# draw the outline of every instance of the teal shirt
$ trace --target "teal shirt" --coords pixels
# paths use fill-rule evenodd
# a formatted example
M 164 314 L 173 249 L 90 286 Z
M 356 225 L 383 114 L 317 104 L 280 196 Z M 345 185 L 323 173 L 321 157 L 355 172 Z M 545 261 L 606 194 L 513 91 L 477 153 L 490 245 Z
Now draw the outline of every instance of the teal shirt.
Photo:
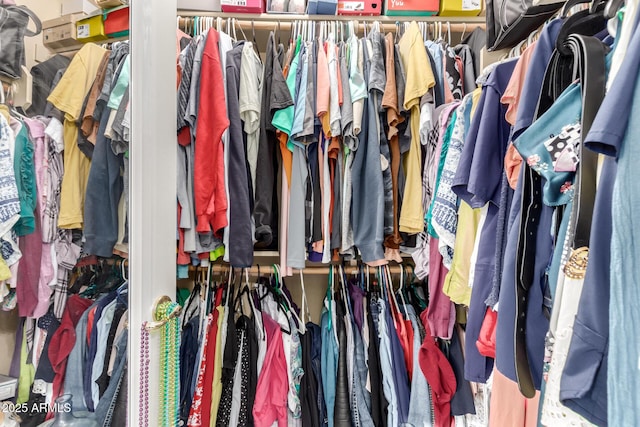
M 36 177 L 34 159 L 34 147 L 28 136 L 26 126 L 22 124 L 20 130 L 16 136 L 15 140 L 14 159 L 14 170 L 20 203 L 20 218 L 13 228 L 18 236 L 24 236 L 35 232 L 35 213 L 37 198 Z

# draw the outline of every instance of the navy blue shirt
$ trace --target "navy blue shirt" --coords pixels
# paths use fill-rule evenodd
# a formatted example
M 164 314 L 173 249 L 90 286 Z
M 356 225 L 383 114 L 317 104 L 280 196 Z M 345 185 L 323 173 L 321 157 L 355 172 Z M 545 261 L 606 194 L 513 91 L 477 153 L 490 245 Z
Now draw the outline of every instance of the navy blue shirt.
M 495 253 L 499 206 L 503 183 L 504 159 L 509 140 L 510 126 L 505 120 L 506 108 L 500 101 L 517 63 L 516 59 L 497 65 L 487 80 L 466 138 L 459 165 L 452 186 L 452 191 L 473 208 L 479 208 L 489 203 L 487 214 L 481 233 L 480 238 L 466 332 L 464 374 L 466 380 L 485 383 L 493 370 L 493 360 L 480 354 L 475 344 L 478 338 L 487 308 L 485 302 L 491 291 L 495 269 Z
M 514 140 L 519 134 L 533 123 L 540 93 L 546 69 L 550 58 L 554 50 L 557 37 L 564 19 L 554 19 L 545 26 L 541 32 L 530 60 L 521 94 L 515 123 L 513 131 Z

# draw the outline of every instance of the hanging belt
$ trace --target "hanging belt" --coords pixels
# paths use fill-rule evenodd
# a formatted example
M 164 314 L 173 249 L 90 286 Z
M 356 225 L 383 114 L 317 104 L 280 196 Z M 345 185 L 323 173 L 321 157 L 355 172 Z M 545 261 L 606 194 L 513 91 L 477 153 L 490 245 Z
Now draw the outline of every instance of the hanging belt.
M 516 281 L 516 306 L 514 350 L 516 366 L 516 377 L 520 391 L 526 397 L 531 398 L 535 396 L 536 390 L 530 367 L 526 338 L 526 322 L 529 290 L 533 286 L 540 286 L 534 283 L 536 252 L 536 241 L 542 210 L 542 177 L 524 163 L 520 228 L 517 248 Z M 597 39 L 589 36 L 571 35 L 566 41 L 573 55 L 573 62 L 561 56 L 558 50 L 554 52 L 547 68 L 535 118 L 540 117 L 553 103 L 571 81 L 580 78 L 583 100 L 581 137 L 583 142 L 589 130 L 604 96 L 606 70 L 604 60 L 606 47 Z M 571 221 L 572 226 L 568 233 L 575 249 L 574 254 L 584 260 L 585 247 L 588 247 L 596 186 L 597 155 L 589 150 L 584 150 L 581 143 L 578 152 L 580 161 L 575 180 L 575 198 Z

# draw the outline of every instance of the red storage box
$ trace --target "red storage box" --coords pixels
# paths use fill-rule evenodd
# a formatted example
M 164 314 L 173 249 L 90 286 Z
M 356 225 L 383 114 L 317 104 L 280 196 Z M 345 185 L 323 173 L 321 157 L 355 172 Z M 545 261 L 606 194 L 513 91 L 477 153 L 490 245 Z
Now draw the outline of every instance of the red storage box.
M 228 13 L 265 13 L 266 9 L 264 0 L 221 0 L 221 8 L 223 12 Z
M 440 0 L 387 0 L 385 6 L 385 15 L 390 16 L 428 16 L 437 14 L 439 10 L 440 4 Z
M 338 0 L 338 15 L 381 15 L 382 11 L 382 0 Z
M 118 37 L 127 36 L 129 33 L 129 19 L 130 15 L 129 6 L 124 6 L 105 11 L 103 16 L 104 20 L 104 30 L 106 35 L 110 37 Z

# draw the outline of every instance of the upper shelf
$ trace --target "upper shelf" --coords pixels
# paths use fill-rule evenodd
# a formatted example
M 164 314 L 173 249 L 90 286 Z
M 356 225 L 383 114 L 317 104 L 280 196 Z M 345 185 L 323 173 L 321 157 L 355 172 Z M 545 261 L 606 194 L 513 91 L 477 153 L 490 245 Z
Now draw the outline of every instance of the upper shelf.
M 353 22 L 364 25 L 356 25 L 357 31 L 362 32 L 364 26 L 369 23 L 376 22 L 380 23 L 382 31 L 396 31 L 396 23 L 413 21 L 443 24 L 441 30 L 447 32 L 462 34 L 473 31 L 476 27 L 484 29 L 486 25 L 484 16 L 400 16 L 370 15 L 356 16 L 334 15 L 308 15 L 267 13 L 259 14 L 242 14 L 185 10 L 178 10 L 178 15 L 182 18 L 180 26 L 184 24 L 186 19 L 194 16 L 220 18 L 224 20 L 229 19 L 235 19 L 240 29 L 260 32 L 277 30 L 286 32 L 291 30 L 293 23 L 301 21 L 318 22 L 324 21 Z
M 374 15 L 308 15 L 267 13 L 257 14 L 246 14 L 184 10 L 178 10 L 177 15 L 185 17 L 194 16 L 200 16 L 219 17 L 224 19 L 231 18 L 235 18 L 239 20 L 277 22 L 310 21 L 352 21 L 388 23 L 417 21 L 424 22 L 474 23 L 475 24 L 485 23 L 485 16 L 396 16 Z

